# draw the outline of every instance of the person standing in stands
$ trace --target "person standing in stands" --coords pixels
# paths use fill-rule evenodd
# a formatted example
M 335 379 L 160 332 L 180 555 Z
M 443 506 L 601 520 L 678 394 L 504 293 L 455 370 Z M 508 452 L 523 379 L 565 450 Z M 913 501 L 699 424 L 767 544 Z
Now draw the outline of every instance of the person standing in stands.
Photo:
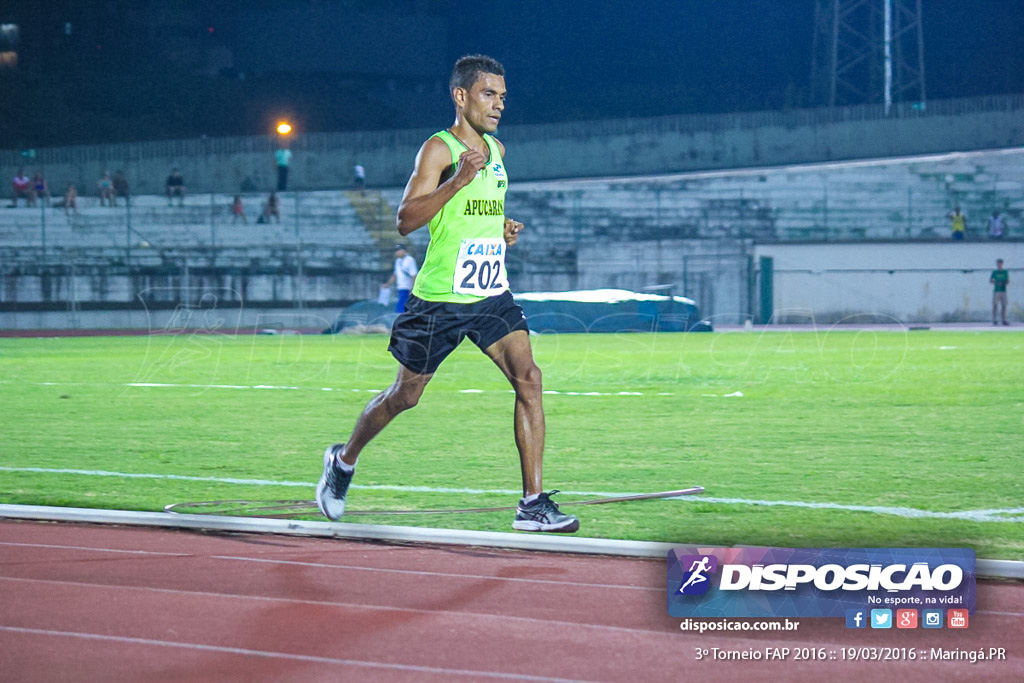
M 966 218 L 961 212 L 960 206 L 956 205 L 952 211 L 946 214 L 951 221 L 951 236 L 953 240 L 963 240 L 965 236 L 966 222 Z
M 394 255 L 394 269 L 392 275 L 381 287 L 389 289 L 392 284 L 396 284 L 397 294 L 397 300 L 395 308 L 395 313 L 404 313 L 418 270 L 417 262 L 408 252 L 405 246 L 401 244 L 396 244 Z
M 275 152 L 275 156 L 277 167 L 277 192 L 286 192 L 287 188 L 289 169 L 289 165 L 292 154 L 286 143 L 283 143 Z
M 366 180 L 365 173 L 365 169 L 362 165 L 357 163 L 354 167 L 353 171 L 354 173 L 354 187 L 359 190 L 360 194 L 363 195 L 365 191 L 365 186 Z
M 1004 267 L 1004 263 L 1002 259 L 997 259 L 996 264 L 996 269 L 990 274 L 990 282 L 993 286 L 992 318 L 994 326 L 998 325 L 999 316 L 997 314 L 997 309 L 1001 308 L 1001 319 L 1002 325 L 1007 326 L 1009 325 L 1007 318 L 1007 287 L 1009 283 L 1009 273 Z
M 515 244 L 524 225 L 505 216 L 504 202 L 508 179 L 503 159 L 505 148 L 494 136 L 505 108 L 506 91 L 503 66 L 491 57 L 472 55 L 457 60 L 451 76 L 449 90 L 455 109 L 454 124 L 430 137 L 420 148 L 397 213 L 397 230 L 403 237 L 428 224 L 431 240 L 404 313 L 395 318 L 389 350 L 400 365 L 394 383 L 367 404 L 346 442 L 328 446 L 323 455 L 323 474 L 315 492 L 318 508 L 328 519 L 337 520 L 344 514 L 346 496 L 361 451 L 399 414 L 415 406 L 441 363 L 467 336 L 492 360 L 507 378 L 515 393 L 514 432 L 521 470 L 523 496 L 518 503 L 512 527 L 524 531 L 574 532 L 580 527 L 578 518 L 562 513 L 542 486 L 542 467 L 545 432 L 541 371 L 534 362 L 525 315 L 508 290 L 505 251 Z
M 1005 223 L 1003 218 L 998 210 L 995 210 L 988 220 L 988 228 L 989 234 L 992 239 L 1003 239 L 1005 232 Z

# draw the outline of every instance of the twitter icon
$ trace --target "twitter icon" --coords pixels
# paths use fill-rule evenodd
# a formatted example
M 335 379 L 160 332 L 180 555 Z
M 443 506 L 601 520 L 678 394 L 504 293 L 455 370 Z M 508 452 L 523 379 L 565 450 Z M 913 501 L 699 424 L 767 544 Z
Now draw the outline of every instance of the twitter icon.
M 892 611 L 889 609 L 871 609 L 871 627 L 877 629 L 892 629 Z

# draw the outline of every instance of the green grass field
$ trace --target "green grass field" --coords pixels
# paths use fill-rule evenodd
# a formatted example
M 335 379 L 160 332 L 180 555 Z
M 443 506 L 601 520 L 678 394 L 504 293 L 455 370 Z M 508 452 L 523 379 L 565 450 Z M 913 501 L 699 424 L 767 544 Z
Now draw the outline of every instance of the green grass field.
M 1020 473 L 1024 419 L 1024 332 L 854 331 L 813 332 L 590 335 L 539 335 L 532 340 L 545 376 L 547 418 L 546 486 L 569 492 L 633 493 L 704 485 L 705 496 L 574 508 L 581 518 L 580 535 L 709 545 L 973 547 L 982 558 L 1024 559 L 1024 486 Z M 183 501 L 311 499 L 325 445 L 343 439 L 369 397 L 392 382 L 396 367 L 381 336 L 227 336 L 182 334 L 149 337 L 0 339 L 0 502 L 148 510 Z M 515 504 L 513 494 L 445 492 L 436 489 L 515 490 L 521 481 L 511 428 L 513 398 L 498 370 L 468 342 L 442 366 L 417 408 L 401 416 L 364 451 L 349 500 L 349 510 L 458 508 Z M 511 512 L 467 514 L 357 517 L 351 521 L 509 531 Z M 130 478 L 124 474 L 173 475 L 180 478 Z

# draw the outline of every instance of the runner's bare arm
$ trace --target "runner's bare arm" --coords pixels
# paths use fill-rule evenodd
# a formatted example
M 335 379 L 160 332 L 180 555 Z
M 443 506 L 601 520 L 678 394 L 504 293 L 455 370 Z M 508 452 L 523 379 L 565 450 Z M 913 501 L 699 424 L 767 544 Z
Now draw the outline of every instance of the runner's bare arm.
M 523 230 L 524 226 L 523 224 L 510 218 L 506 217 L 504 223 L 504 239 L 507 246 L 513 246 L 517 241 L 519 233 Z
M 397 215 L 396 225 L 399 233 L 404 236 L 427 224 L 459 190 L 469 184 L 486 162 L 484 156 L 476 150 L 468 150 L 460 156 L 455 173 L 442 182 L 443 176 L 451 164 L 451 154 L 447 145 L 437 138 L 431 138 L 424 143 L 417 155 L 413 172 L 407 184 Z
M 524 226 L 522 223 L 510 218 L 506 217 L 504 224 L 504 239 L 507 246 L 511 246 L 515 245 L 518 239 L 518 234 L 523 230 Z M 505 147 L 501 141 L 496 138 L 494 140 L 498 147 L 500 154 L 504 160 L 505 152 Z

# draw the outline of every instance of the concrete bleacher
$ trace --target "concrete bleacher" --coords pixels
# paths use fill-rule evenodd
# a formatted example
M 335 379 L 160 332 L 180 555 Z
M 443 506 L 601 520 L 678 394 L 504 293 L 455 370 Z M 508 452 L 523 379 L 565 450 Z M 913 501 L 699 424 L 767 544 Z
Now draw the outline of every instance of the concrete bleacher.
M 958 203 L 969 217 L 969 236 L 982 236 L 986 218 L 994 208 L 1006 215 L 1013 234 L 1022 235 L 1021 220 L 1024 213 L 1024 150 L 997 150 L 921 157 L 719 172 L 608 179 L 594 179 L 513 184 L 506 198 L 507 211 L 555 243 L 577 243 L 594 239 L 631 241 L 659 239 L 720 238 L 796 241 L 812 240 L 903 239 L 947 237 L 950 232 L 945 214 Z
M 132 197 L 130 207 L 121 199 L 116 207 L 101 206 L 97 197 L 79 197 L 77 214 L 67 214 L 62 207 L 24 207 L 0 209 L 0 248 L 4 249 L 6 261 L 39 259 L 43 252 L 51 259 L 73 252 L 76 258 L 114 258 L 128 250 L 136 263 L 159 261 L 162 254 L 216 249 L 222 259 L 242 261 L 257 259 L 280 261 L 282 252 L 293 251 L 299 245 L 310 258 L 330 262 L 343 258 L 362 267 L 378 268 L 380 259 L 376 242 L 366 229 L 348 199 L 340 192 L 283 193 L 279 207 L 280 221 L 257 223 L 266 199 L 266 194 L 242 195 L 248 222 L 236 221 L 231 212 L 232 195 L 202 194 L 188 196 L 182 206 L 176 198 L 170 205 L 165 197 L 144 195 Z
M 1024 236 L 1024 150 L 1014 149 L 880 160 L 638 177 L 526 182 L 513 183 L 506 197 L 506 212 L 528 227 L 509 257 L 509 272 L 522 289 L 551 290 L 599 286 L 638 287 L 677 281 L 686 293 L 709 298 L 724 286 L 711 284 L 718 271 L 747 263 L 751 245 L 784 242 L 949 239 L 948 211 L 958 203 L 968 217 L 968 239 L 983 239 L 987 216 L 996 208 L 1006 216 L 1011 239 Z M 131 206 L 104 207 L 95 197 L 81 197 L 78 215 L 66 216 L 62 208 L 0 208 L 0 272 L 15 278 L 48 272 L 136 272 L 140 267 L 166 273 L 187 268 L 264 274 L 268 277 L 313 276 L 328 282 L 365 276 L 373 284 L 390 268 L 393 243 L 406 242 L 421 261 L 430 235 L 421 228 L 402 240 L 394 229 L 394 214 L 404 190 L 396 187 L 358 192 L 323 191 L 282 193 L 279 222 L 257 224 L 266 194 L 243 196 L 249 223 L 233 222 L 230 194 L 190 194 L 183 207 L 160 196 L 133 196 Z M 375 296 L 375 284 L 347 293 L 346 297 Z M 643 245 L 661 245 L 651 262 Z
M 948 211 L 958 203 L 968 216 L 968 239 L 984 239 L 987 216 L 996 208 L 1006 215 L 1011 237 L 1024 237 L 1024 150 L 1014 149 L 800 166 L 639 177 L 530 182 L 512 182 L 506 197 L 506 212 L 527 226 L 516 248 L 509 252 L 509 269 L 516 282 L 533 289 L 567 289 L 594 286 L 639 287 L 678 280 L 679 263 L 686 260 L 691 277 L 688 293 L 699 295 L 693 279 L 709 278 L 708 291 L 726 286 L 713 271 L 737 266 L 749 243 L 950 239 Z M 654 241 L 688 243 L 688 248 L 663 248 L 665 262 L 659 269 L 650 264 L 632 247 Z M 391 206 L 399 205 L 402 189 L 389 189 L 381 194 Z M 425 246 L 426 231 L 415 231 L 410 237 L 414 245 Z
M 505 211 L 528 227 L 507 260 L 516 291 L 551 291 L 613 287 L 642 291 L 650 287 L 669 287 L 698 301 L 702 313 L 731 316 L 738 321 L 757 305 L 751 300 L 757 249 L 781 247 L 779 243 L 861 242 L 852 252 L 878 241 L 920 240 L 923 248 L 946 249 L 946 245 L 924 243 L 949 239 L 948 210 L 958 203 L 968 217 L 970 248 L 984 248 L 986 217 L 996 208 L 1007 217 L 1010 239 L 1024 236 L 1024 150 L 1010 149 L 893 159 L 652 176 L 517 182 L 514 167 Z M 391 264 L 393 244 L 401 240 L 421 261 L 430 236 L 419 229 L 402 239 L 393 228 L 403 189 L 394 187 L 363 192 L 319 191 L 282 193 L 279 222 L 256 223 L 267 194 L 243 195 L 248 224 L 233 221 L 230 194 L 192 194 L 182 206 L 154 194 L 133 197 L 131 206 L 101 207 L 97 197 L 80 197 L 78 215 L 67 216 L 62 208 L 0 208 L 0 323 L 13 327 L 61 326 L 63 311 L 94 310 L 98 326 L 136 324 L 102 317 L 102 310 L 129 310 L 143 299 L 149 308 L 172 307 L 209 291 L 258 309 L 335 308 L 375 296 Z
M 942 238 L 948 236 L 946 213 L 955 204 L 961 205 L 968 218 L 969 236 L 982 236 L 986 218 L 994 208 L 1006 214 L 1012 235 L 1020 235 L 1024 213 L 1024 150 L 997 150 L 897 159 L 641 177 L 513 183 L 506 198 L 507 211 L 544 240 L 524 239 L 522 243 L 532 262 L 549 258 L 539 245 L 568 247 L 594 241 L 637 241 L 675 239 L 829 240 Z M 96 197 L 80 197 L 78 215 L 66 216 L 62 208 L 21 208 L 0 210 L 0 247 L 29 250 L 45 247 L 49 250 L 160 249 L 264 249 L 301 244 L 305 247 L 375 253 L 386 260 L 390 244 L 398 237 L 391 226 L 403 190 L 391 187 L 362 194 L 329 191 L 284 193 L 281 198 L 281 222 L 257 224 L 265 194 L 243 196 L 249 223 L 234 222 L 230 210 L 231 194 L 190 195 L 181 207 L 161 196 L 134 196 L 131 207 L 101 207 Z M 411 234 L 407 240 L 422 254 L 428 237 L 424 229 Z

